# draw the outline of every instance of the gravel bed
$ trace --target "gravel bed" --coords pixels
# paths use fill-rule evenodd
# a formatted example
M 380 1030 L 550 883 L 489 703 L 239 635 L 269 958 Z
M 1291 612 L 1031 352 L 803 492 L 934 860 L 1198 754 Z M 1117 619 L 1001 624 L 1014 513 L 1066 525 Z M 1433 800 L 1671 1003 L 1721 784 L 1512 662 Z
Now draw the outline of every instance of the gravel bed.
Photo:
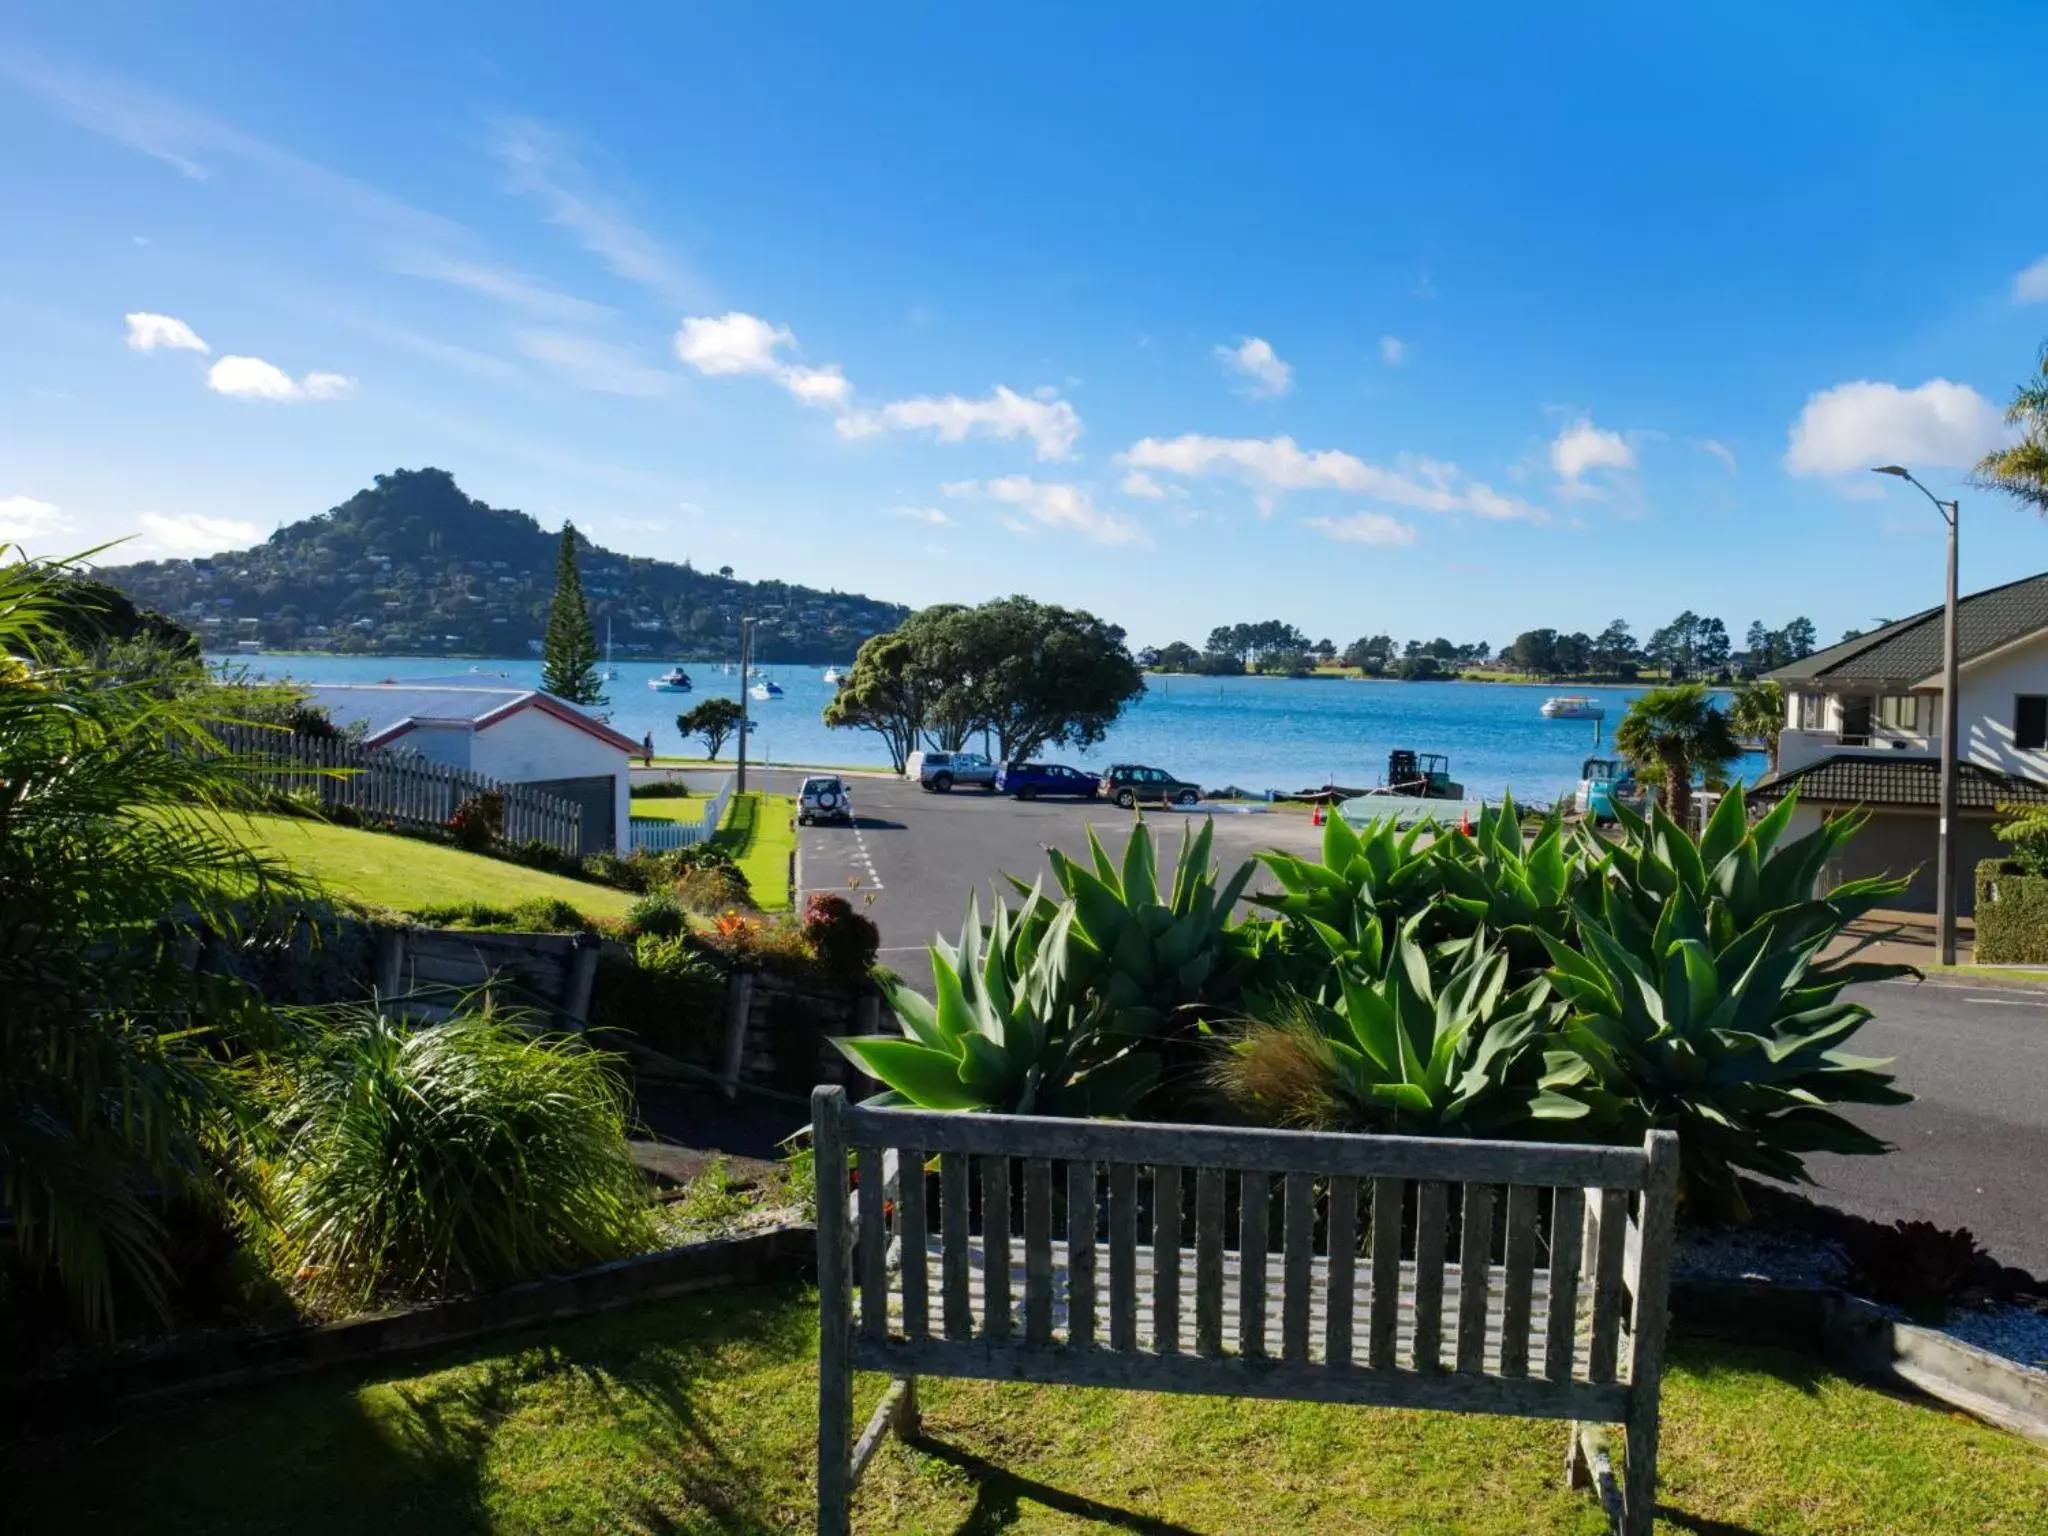
M 1979 1309 L 1952 1308 L 1945 1322 L 1933 1326 L 1952 1337 L 1996 1355 L 2039 1370 L 2048 1371 L 2048 1314 L 2034 1309 L 1996 1304 Z

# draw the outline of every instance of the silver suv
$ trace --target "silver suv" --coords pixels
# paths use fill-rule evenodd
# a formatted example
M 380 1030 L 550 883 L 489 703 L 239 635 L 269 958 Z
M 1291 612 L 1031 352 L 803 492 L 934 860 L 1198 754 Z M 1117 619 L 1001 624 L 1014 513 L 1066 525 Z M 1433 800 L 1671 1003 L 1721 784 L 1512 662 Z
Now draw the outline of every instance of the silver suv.
M 998 767 L 987 758 L 978 754 L 962 752 L 920 752 L 913 754 L 907 766 L 916 776 L 920 786 L 928 792 L 948 793 L 956 786 L 977 786 L 994 793 Z
M 836 776 L 815 775 L 806 778 L 800 791 L 798 817 L 799 825 L 826 820 L 838 821 L 851 826 L 854 819 L 849 791 L 843 780 Z

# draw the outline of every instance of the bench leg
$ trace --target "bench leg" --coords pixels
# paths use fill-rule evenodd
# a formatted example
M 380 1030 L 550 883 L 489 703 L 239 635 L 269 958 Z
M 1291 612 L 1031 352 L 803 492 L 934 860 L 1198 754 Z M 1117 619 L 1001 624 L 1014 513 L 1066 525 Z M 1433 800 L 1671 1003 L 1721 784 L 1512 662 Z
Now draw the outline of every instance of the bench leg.
M 1583 1426 L 1574 1420 L 1568 1424 L 1569 1436 L 1565 1470 L 1567 1487 L 1576 1490 L 1591 1490 L 1594 1486 L 1594 1477 L 1583 1439 Z
M 850 1501 L 855 1479 L 852 1463 L 853 1411 L 852 1374 L 844 1346 L 834 1350 L 828 1342 L 821 1350 L 817 1536 L 850 1536 Z
M 1623 1481 L 1623 1515 L 1621 1527 L 1624 1536 L 1651 1536 L 1656 1503 L 1656 1472 L 1660 1427 L 1659 1403 L 1652 1393 L 1626 1421 L 1626 1462 Z
M 899 1437 L 907 1441 L 919 1438 L 922 1431 L 921 1414 L 916 1376 L 902 1378 L 904 1391 L 896 1417 L 896 1431 Z

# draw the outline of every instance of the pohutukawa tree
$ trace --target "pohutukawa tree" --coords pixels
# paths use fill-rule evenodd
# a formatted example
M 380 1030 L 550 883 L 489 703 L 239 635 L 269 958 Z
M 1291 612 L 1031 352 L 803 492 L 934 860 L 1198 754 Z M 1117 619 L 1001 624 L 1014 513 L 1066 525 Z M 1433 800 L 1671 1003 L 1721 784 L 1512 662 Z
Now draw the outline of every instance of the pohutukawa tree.
M 676 723 L 679 731 L 684 737 L 700 736 L 704 739 L 707 757 L 716 760 L 726 740 L 741 727 L 744 712 L 739 700 L 723 697 L 707 698 L 692 709 L 678 716 Z
M 564 523 L 557 560 L 556 581 L 543 642 L 542 690 L 579 705 L 594 705 L 606 702 L 598 670 L 599 652 L 580 580 L 576 552 L 577 536 L 572 523 Z

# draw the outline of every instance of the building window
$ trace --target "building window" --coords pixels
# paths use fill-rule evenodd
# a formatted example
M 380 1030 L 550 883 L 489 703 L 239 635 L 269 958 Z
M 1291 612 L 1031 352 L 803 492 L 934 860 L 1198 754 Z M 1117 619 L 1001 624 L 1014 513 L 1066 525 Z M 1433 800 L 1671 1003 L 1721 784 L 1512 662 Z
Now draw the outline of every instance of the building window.
M 1817 731 L 1827 729 L 1827 696 L 1817 693 L 1804 693 L 1799 696 L 1799 729 L 1806 731 Z
M 2048 747 L 2048 695 L 2018 695 L 2015 702 L 2014 731 L 2014 746 L 2020 750 L 2040 750 Z
M 1879 722 L 1887 728 L 1903 732 L 1918 732 L 1920 700 L 1916 694 L 1884 696 L 1879 703 Z

